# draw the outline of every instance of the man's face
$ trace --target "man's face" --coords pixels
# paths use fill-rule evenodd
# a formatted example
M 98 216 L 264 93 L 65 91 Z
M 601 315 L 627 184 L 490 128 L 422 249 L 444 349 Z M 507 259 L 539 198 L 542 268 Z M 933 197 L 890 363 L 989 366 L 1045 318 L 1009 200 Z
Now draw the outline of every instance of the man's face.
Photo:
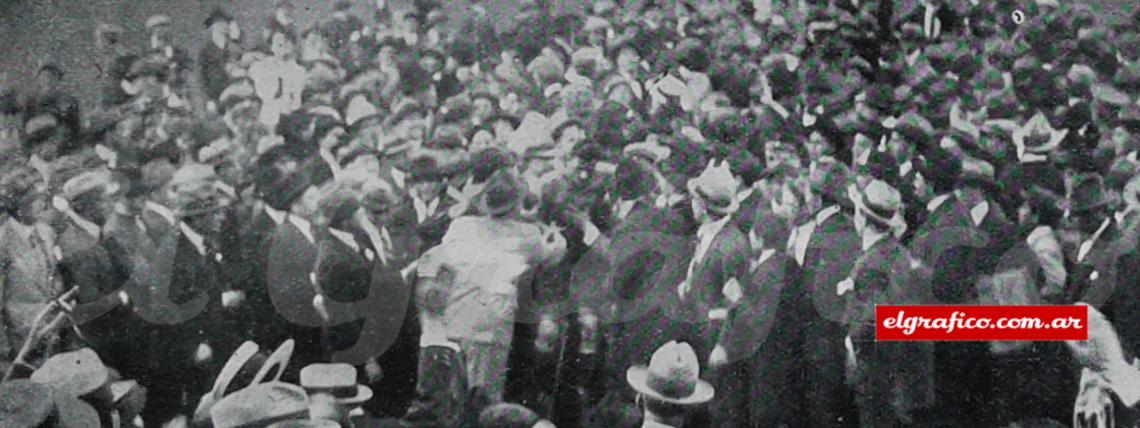
M 37 77 L 37 82 L 40 87 L 41 91 L 48 92 L 56 90 L 58 88 L 60 80 L 59 76 L 55 72 L 48 70 L 40 72 Z
M 45 224 L 53 224 L 56 219 L 56 211 L 51 207 L 49 198 L 45 194 L 35 193 L 25 196 L 15 216 L 18 221 L 25 224 L 33 224 L 38 222 Z
M 169 28 L 163 24 L 152 29 L 150 33 L 152 40 L 156 40 L 160 42 L 165 45 L 169 43 L 170 38 L 169 33 Z
M 210 31 L 212 36 L 220 37 L 224 38 L 228 38 L 230 31 L 230 26 L 228 22 L 222 21 L 218 21 L 213 23 L 210 27 Z
M 633 73 L 637 68 L 640 60 L 635 50 L 630 47 L 625 47 L 619 53 L 617 59 L 617 66 L 620 71 L 626 73 Z
M 293 43 L 283 33 L 277 33 L 272 36 L 271 48 L 272 52 L 275 56 L 282 57 L 290 55 L 293 51 Z

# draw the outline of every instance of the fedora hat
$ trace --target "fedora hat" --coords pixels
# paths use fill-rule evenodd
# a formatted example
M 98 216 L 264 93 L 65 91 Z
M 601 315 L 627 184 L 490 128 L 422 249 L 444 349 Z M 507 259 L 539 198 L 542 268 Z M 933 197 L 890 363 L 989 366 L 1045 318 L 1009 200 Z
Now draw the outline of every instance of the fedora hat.
M 857 192 L 853 200 L 857 209 L 868 217 L 881 223 L 893 229 L 905 225 L 905 220 L 901 214 L 902 202 L 900 194 L 897 190 L 882 180 L 872 180 L 864 186 L 862 190 Z
M 734 212 L 739 206 L 737 195 L 739 191 L 739 183 L 737 179 L 732 173 L 729 163 L 725 161 L 717 162 L 714 158 L 708 164 L 703 172 L 696 178 L 689 180 L 688 187 L 691 196 L 701 201 L 709 212 L 720 214 L 728 214 Z
M 712 400 L 715 394 L 713 386 L 700 378 L 700 368 L 696 353 L 688 343 L 670 341 L 654 352 L 648 366 L 631 366 L 626 373 L 627 383 L 638 393 L 646 397 L 663 402 L 681 405 L 694 405 L 707 403 Z
M 1025 160 L 1026 154 L 1037 155 L 1043 155 L 1051 152 L 1059 146 L 1069 132 L 1067 129 L 1054 129 L 1043 113 L 1037 112 L 1032 118 L 1012 132 L 1012 140 L 1016 148 L 1019 159 Z
M 259 346 L 251 341 L 247 341 L 238 347 L 223 366 L 214 383 L 212 390 L 202 397 L 194 414 L 193 420 L 197 423 L 209 421 L 210 411 L 215 404 L 223 398 L 225 393 L 242 371 L 252 371 L 247 367 L 254 365 L 252 362 L 258 354 Z
M 329 394 L 336 398 L 337 402 L 343 405 L 358 405 L 368 401 L 373 396 L 373 392 L 368 386 L 357 384 L 357 369 L 349 364 L 339 363 L 323 363 L 319 364 L 312 364 L 303 368 L 300 373 L 300 385 L 311 395 L 322 393 Z

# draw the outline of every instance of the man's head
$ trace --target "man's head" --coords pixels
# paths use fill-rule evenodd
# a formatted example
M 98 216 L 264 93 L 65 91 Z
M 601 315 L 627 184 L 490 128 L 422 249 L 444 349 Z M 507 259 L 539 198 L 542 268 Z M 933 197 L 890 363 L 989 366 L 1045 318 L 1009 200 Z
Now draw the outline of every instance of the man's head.
M 50 92 L 57 89 L 62 81 L 64 74 L 62 70 L 57 64 L 50 63 L 42 66 L 39 70 L 37 76 L 37 82 L 41 91 Z
M 156 15 L 149 18 L 146 22 L 145 28 L 153 43 L 156 43 L 162 45 L 170 45 L 170 19 L 164 15 Z

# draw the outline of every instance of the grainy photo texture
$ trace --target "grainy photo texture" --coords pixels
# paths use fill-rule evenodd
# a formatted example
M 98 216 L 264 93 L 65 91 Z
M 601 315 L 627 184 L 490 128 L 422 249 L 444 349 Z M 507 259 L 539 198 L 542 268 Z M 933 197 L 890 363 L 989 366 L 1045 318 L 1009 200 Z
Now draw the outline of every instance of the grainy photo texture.
M 0 0 L 0 427 L 446 427 L 722 427 L 853 428 L 1140 427 L 1140 15 L 1127 0 L 242 0 Z M 905 340 L 920 329 L 1022 328 L 1041 320 L 1001 317 L 1007 307 L 1031 305 L 1066 309 L 1064 321 L 1036 328 L 1080 328 L 1088 340 Z M 920 308 L 931 304 L 966 308 L 942 320 L 876 315 L 883 307 Z M 985 306 L 997 319 L 970 319 L 968 308 Z M 881 328 L 898 328 L 903 340 L 886 340 Z

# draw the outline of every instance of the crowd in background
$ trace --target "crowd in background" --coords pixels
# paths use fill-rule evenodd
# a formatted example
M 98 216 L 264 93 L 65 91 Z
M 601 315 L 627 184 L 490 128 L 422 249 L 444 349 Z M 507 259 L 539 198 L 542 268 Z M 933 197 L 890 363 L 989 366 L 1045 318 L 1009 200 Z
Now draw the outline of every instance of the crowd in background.
M 891 343 L 874 341 L 874 304 L 1091 304 L 1118 326 L 1125 355 L 1140 354 L 1140 289 L 1136 289 L 1140 151 L 1140 18 L 1108 21 L 1080 3 L 1054 1 L 649 1 L 637 6 L 599 0 L 584 12 L 557 11 L 544 1 L 527 2 L 502 30 L 477 3 L 459 23 L 448 22 L 441 3 L 422 0 L 403 11 L 379 0 L 369 16 L 354 14 L 347 2 L 313 28 L 297 28 L 290 18 L 295 4 L 282 0 L 261 29 L 242 28 L 221 8 L 203 22 L 208 42 L 193 55 L 169 29 L 172 17 L 152 16 L 145 24 L 149 45 L 126 46 L 116 25 L 101 25 L 93 38 L 104 87 L 97 107 L 87 112 L 59 86 L 68 76 L 48 61 L 39 70 L 35 89 L 7 88 L 0 103 L 0 198 L 5 222 L 0 232 L 0 369 L 27 373 L 56 353 L 90 346 L 110 369 L 147 387 L 146 425 L 187 419 L 241 342 L 295 346 L 281 379 L 297 383 L 300 367 L 348 361 L 374 393 L 363 413 L 410 426 L 532 426 L 541 417 L 566 426 L 778 426 L 1006 426 L 1019 420 L 1070 422 L 1075 401 L 1114 387 L 1097 381 L 1059 342 Z M 40 341 L 27 367 L 10 367 L 41 307 L 75 286 L 78 290 L 70 316 L 83 320 Z M 356 358 L 363 337 L 384 336 L 384 353 Z

